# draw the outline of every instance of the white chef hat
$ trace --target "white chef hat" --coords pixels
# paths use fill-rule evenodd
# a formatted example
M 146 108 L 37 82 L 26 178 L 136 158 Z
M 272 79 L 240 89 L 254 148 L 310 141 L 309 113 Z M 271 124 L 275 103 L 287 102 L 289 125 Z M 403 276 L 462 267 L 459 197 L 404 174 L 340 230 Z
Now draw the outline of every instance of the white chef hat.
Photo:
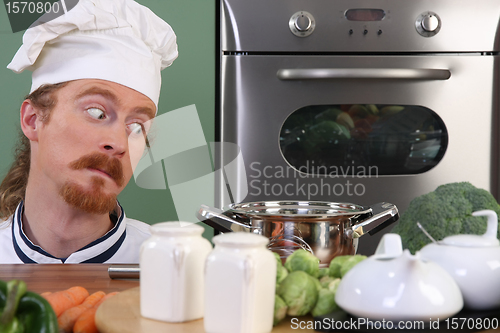
M 43 24 L 28 29 L 23 36 L 23 44 L 7 67 L 17 73 L 27 69 L 33 71 L 31 93 L 44 84 L 52 84 L 79 79 L 102 79 L 118 83 L 131 88 L 147 96 L 157 105 L 161 86 L 161 70 L 171 65 L 178 55 L 175 34 L 169 25 L 147 8 L 131 0 L 80 0 L 75 7 L 63 15 Z

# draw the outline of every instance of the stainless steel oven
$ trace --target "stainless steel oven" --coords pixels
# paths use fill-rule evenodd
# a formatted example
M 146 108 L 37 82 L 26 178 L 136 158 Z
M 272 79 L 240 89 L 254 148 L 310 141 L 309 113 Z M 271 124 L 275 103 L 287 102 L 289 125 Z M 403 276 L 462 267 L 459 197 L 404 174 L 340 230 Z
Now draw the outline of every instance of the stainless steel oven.
M 498 198 L 498 125 L 498 67 L 500 2 L 496 0 L 426 0 L 412 1 L 378 0 L 364 1 L 358 0 L 221 0 L 219 24 L 220 40 L 218 103 L 218 141 L 237 143 L 241 150 L 246 176 L 232 190 L 233 197 L 227 200 L 220 194 L 218 205 L 222 208 L 231 201 L 237 202 L 265 200 L 324 200 L 369 205 L 381 201 L 392 202 L 403 212 L 414 197 L 434 190 L 438 185 L 450 182 L 465 181 L 489 190 Z M 380 235 L 361 241 L 358 252 L 371 254 Z M 224 193 L 225 181 L 219 181 L 217 193 Z M 217 159 L 222 165 L 225 153 L 223 149 Z

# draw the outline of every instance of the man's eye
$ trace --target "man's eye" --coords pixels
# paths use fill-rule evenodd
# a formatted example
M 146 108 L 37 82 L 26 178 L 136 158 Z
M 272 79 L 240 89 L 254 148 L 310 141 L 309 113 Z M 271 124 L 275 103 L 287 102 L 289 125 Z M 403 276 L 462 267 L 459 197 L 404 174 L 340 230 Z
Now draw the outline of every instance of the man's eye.
M 132 136 L 133 135 L 142 135 L 143 133 L 143 126 L 139 123 L 133 123 L 129 125 L 130 131 Z
M 92 117 L 96 119 L 105 119 L 106 117 L 106 116 L 103 110 L 96 108 L 90 108 L 86 110 L 89 114 Z

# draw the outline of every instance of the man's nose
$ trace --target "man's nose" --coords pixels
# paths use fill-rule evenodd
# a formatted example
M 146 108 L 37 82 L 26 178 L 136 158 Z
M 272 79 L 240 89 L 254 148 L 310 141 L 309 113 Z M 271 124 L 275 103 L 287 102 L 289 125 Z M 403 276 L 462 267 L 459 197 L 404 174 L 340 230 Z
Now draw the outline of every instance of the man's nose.
M 112 128 L 108 128 L 103 130 L 102 138 L 99 145 L 99 150 L 104 153 L 114 157 L 120 157 L 124 156 L 128 148 L 128 139 L 127 134 L 124 128 L 118 128 L 118 126 L 113 126 Z

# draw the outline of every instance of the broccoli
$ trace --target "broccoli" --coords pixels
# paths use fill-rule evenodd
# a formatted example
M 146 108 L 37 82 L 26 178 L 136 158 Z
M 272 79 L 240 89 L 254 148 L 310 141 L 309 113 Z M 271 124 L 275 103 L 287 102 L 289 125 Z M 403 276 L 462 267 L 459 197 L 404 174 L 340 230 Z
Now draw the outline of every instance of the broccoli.
M 477 188 L 468 182 L 458 182 L 439 186 L 435 191 L 429 193 L 418 197 L 412 200 L 408 208 L 402 215 L 398 223 L 392 231 L 400 235 L 402 239 L 403 247 L 409 249 L 413 253 L 419 250 L 425 245 L 431 242 L 417 226 L 418 221 L 436 240 L 440 240 L 448 236 L 456 234 L 483 234 L 486 230 L 486 217 L 472 217 L 472 212 L 485 209 L 490 209 L 496 212 L 500 217 L 500 206 L 492 195 L 486 190 Z M 500 226 L 498 237 L 500 238 Z

